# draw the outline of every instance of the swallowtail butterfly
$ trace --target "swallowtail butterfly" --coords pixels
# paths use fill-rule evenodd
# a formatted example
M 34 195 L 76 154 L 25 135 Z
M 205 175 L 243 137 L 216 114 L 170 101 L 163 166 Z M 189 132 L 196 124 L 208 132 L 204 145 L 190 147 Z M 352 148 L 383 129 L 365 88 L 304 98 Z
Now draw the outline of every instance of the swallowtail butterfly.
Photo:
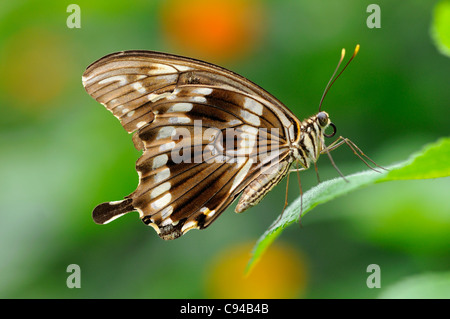
M 99 224 L 104 224 L 128 212 L 138 211 L 143 222 L 153 227 L 161 238 L 168 240 L 178 238 L 189 230 L 206 228 L 240 195 L 235 211 L 241 212 L 256 204 L 278 183 L 288 174 L 293 163 L 300 164 L 299 171 L 309 168 L 311 163 L 315 164 L 320 154 L 327 153 L 346 142 L 360 158 L 365 155 L 349 140 L 341 137 L 327 148 L 323 138 L 333 136 L 336 130 L 327 113 L 321 110 L 313 116 L 301 121 L 277 99 L 260 87 L 240 75 L 218 66 L 190 58 L 152 51 L 125 51 L 108 55 L 89 65 L 81 78 L 88 94 L 107 108 L 117 118 L 128 133 L 134 133 L 132 139 L 136 148 L 144 152 L 135 165 L 139 176 L 139 184 L 134 192 L 122 200 L 100 204 L 93 210 L 93 220 Z M 338 66 L 328 84 L 321 101 L 328 90 L 344 56 L 344 49 Z M 334 131 L 326 136 L 325 131 L 330 126 Z M 359 50 L 358 45 L 349 63 Z

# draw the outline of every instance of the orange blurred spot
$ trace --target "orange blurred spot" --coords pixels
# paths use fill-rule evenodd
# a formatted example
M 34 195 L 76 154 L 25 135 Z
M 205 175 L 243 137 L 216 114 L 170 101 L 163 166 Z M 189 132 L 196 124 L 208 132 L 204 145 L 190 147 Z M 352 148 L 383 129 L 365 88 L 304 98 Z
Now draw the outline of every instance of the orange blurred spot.
M 259 40 L 264 26 L 263 21 L 263 8 L 261 3 L 249 0 L 193 0 L 189 1 L 181 0 L 170 0 L 163 5 L 162 20 L 163 27 L 169 39 L 184 52 L 206 59 L 210 58 L 219 59 L 232 58 L 245 53 L 255 45 Z
M 207 282 L 207 298 L 235 298 L 239 299 L 250 298 L 254 299 L 263 298 L 273 299 L 278 298 L 298 298 L 304 293 L 306 286 L 306 266 L 298 251 L 284 244 L 276 243 L 269 247 L 268 249 L 248 275 L 243 274 L 248 263 L 253 245 L 254 243 L 231 248 L 223 252 L 217 257 L 212 266 L 210 275 Z
M 5 44 L 0 64 L 2 69 L 1 86 L 15 106 L 32 111 L 38 111 L 51 105 L 49 102 L 60 94 L 66 86 L 69 76 L 68 68 L 70 70 L 71 63 L 70 54 L 65 46 L 62 38 L 48 30 L 35 28 L 29 28 L 13 35 Z

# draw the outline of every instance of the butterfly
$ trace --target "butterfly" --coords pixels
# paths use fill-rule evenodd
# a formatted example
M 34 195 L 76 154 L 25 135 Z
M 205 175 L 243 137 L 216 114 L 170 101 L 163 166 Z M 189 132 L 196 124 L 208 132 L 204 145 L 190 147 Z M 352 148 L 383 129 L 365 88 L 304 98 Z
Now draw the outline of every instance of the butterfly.
M 103 203 L 94 208 L 93 220 L 99 224 L 105 224 L 129 212 L 137 211 L 145 224 L 153 227 L 162 239 L 167 240 L 178 238 L 190 230 L 206 228 L 228 207 L 240 196 L 235 211 L 239 213 L 255 205 L 292 170 L 291 166 L 296 162 L 298 171 L 307 169 L 318 160 L 319 155 L 328 152 L 345 143 L 355 152 L 365 156 L 350 140 L 341 137 L 329 146 L 325 144 L 324 137 L 332 137 L 336 132 L 336 127 L 331 121 L 328 113 L 319 109 L 318 113 L 301 121 L 281 102 L 262 88 L 245 78 L 224 68 L 195 59 L 160 52 L 135 50 L 114 53 L 106 56 L 88 66 L 82 77 L 84 87 L 88 94 L 107 108 L 117 118 L 128 133 L 133 133 L 134 146 L 144 154 L 135 162 L 140 181 L 135 191 L 122 200 Z M 321 104 L 344 57 L 343 49 L 340 61 L 322 97 Z M 345 68 L 359 50 L 359 44 Z M 329 126 L 333 129 L 331 134 L 324 133 Z

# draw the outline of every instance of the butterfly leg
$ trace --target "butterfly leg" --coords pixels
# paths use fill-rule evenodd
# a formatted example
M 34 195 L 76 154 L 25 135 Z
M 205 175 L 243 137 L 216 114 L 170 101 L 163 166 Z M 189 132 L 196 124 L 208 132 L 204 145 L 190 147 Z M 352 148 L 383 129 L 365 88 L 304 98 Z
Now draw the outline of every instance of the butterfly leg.
M 300 180 L 299 172 L 304 170 L 307 168 L 301 167 L 303 168 L 298 168 L 298 165 L 297 168 L 292 169 L 289 169 L 287 176 L 287 180 L 285 196 L 285 201 L 284 206 L 282 212 L 274 223 L 275 224 L 277 224 L 282 218 L 286 208 L 288 204 L 288 198 L 289 178 L 289 173 L 296 172 L 297 172 L 300 189 L 301 203 L 301 209 L 300 216 L 302 212 L 302 190 Z M 299 221 L 300 223 L 300 218 Z
M 300 195 L 300 207 L 299 222 L 300 226 L 301 224 L 301 216 L 303 212 L 303 193 L 301 183 L 300 175 L 300 171 L 306 170 L 308 168 L 304 167 L 298 168 L 299 162 L 297 162 L 297 168 L 293 169 L 290 169 L 289 173 L 290 172 L 296 172 L 299 185 Z
M 317 163 L 315 161 L 314 164 L 317 180 L 318 182 L 319 185 L 320 183 L 320 179 L 318 171 Z
M 287 174 L 287 181 L 286 186 L 285 201 L 284 206 L 282 212 L 280 216 L 283 214 L 288 204 L 288 196 L 289 180 L 289 175 L 291 174 Z
M 279 216 L 275 222 L 275 224 L 279 222 L 281 219 L 288 204 L 288 196 L 289 180 L 289 175 L 291 174 L 287 174 L 286 190 L 285 197 L 285 201 L 284 206 L 282 210 L 282 212 Z
M 298 161 L 297 163 L 297 176 L 299 185 L 300 195 L 300 201 L 301 201 L 299 218 L 298 220 L 300 227 L 301 225 L 301 218 L 303 211 L 303 193 L 301 184 L 300 175 L 300 170 L 305 169 L 303 168 L 299 170 L 298 167 Z
M 335 141 L 329 145 L 321 151 L 321 154 L 326 153 L 327 153 L 330 158 L 334 167 L 339 171 L 332 160 L 330 155 L 329 152 L 335 149 L 344 144 L 348 145 L 355 155 L 359 157 L 364 163 L 366 166 L 375 171 L 379 173 L 380 173 L 380 171 L 371 166 L 365 159 L 369 161 L 374 165 L 382 169 L 386 170 L 386 169 L 377 164 L 359 149 L 354 142 L 347 138 L 341 136 Z

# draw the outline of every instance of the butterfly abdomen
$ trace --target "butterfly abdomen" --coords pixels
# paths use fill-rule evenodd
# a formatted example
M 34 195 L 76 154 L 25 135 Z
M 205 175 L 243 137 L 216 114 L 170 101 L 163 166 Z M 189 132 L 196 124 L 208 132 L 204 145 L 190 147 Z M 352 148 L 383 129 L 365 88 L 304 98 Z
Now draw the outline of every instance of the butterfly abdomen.
M 293 159 L 289 157 L 284 160 L 272 166 L 264 171 L 253 181 L 245 188 L 236 207 L 235 212 L 240 213 L 253 206 L 259 203 L 268 192 L 281 181 L 288 172 Z

